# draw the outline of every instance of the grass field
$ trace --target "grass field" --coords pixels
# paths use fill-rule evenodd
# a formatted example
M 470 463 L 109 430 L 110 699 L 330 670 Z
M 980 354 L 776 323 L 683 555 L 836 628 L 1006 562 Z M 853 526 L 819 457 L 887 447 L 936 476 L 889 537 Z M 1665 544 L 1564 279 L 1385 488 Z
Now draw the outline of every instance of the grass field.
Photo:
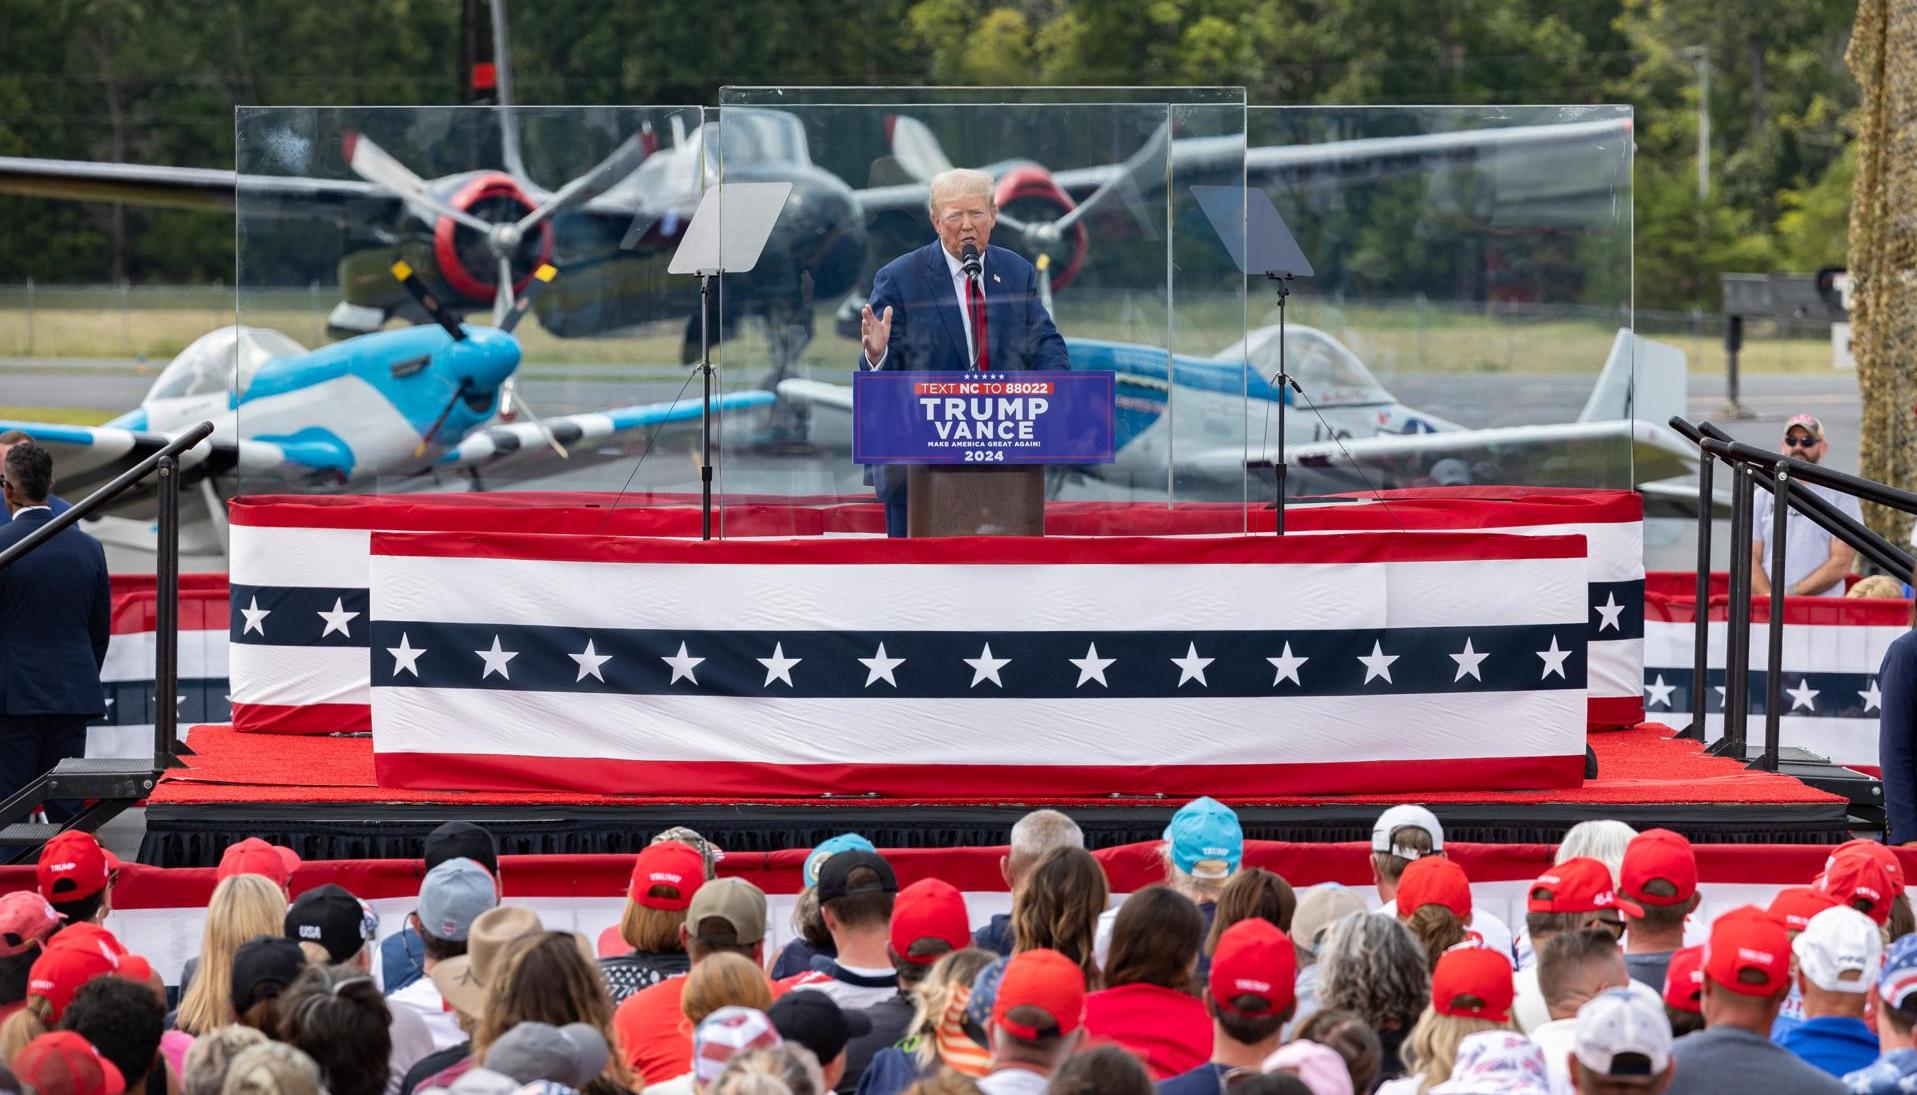
M 86 426 L 98 425 L 114 417 L 117 412 L 90 409 L 0 405 L 0 420 L 10 420 Z
M 1289 321 L 1320 327 L 1343 340 L 1382 378 L 1397 373 L 1553 373 L 1587 375 L 1597 371 L 1615 335 L 1616 319 L 1602 315 L 1557 314 L 1512 316 L 1408 304 L 1333 306 L 1300 294 L 1293 299 Z M 201 289 L 115 291 L 108 289 L 37 290 L 31 310 L 18 288 L 0 289 L 0 357 L 127 359 L 156 368 L 202 333 L 234 320 L 231 290 Z M 529 374 L 552 377 L 635 378 L 680 375 L 681 324 L 662 324 L 617 338 L 557 339 L 533 322 L 520 327 Z M 1067 292 L 1054 305 L 1060 328 L 1068 334 L 1163 345 L 1168 337 L 1164 300 L 1143 294 L 1118 297 Z M 1277 321 L 1268 300 L 1256 299 L 1247 311 L 1235 298 L 1181 298 L 1170 334 L 1175 350 L 1207 356 L 1235 340 L 1240 315 L 1253 327 Z M 330 295 L 294 290 L 248 295 L 243 322 L 279 330 L 308 346 L 321 345 Z M 1830 371 L 1829 336 L 1786 337 L 1753 323 L 1740 364 L 1749 373 Z M 1726 361 L 1716 317 L 1700 317 L 1695 323 L 1640 321 L 1639 331 L 1684 348 L 1694 373 L 1722 373 Z M 831 310 L 821 307 L 806 363 L 825 372 L 844 368 L 854 350 L 834 333 Z M 726 364 L 751 370 L 768 359 L 762 324 L 748 324 L 722 355 Z M 59 368 L 50 362 L 34 370 Z

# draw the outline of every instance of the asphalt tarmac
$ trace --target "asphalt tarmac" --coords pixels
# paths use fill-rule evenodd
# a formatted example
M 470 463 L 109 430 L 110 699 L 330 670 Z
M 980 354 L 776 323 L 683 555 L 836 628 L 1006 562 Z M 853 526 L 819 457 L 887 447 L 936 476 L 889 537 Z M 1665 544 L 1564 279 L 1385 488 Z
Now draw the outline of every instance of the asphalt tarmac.
M 1788 416 L 1805 411 L 1820 416 L 1831 442 L 1828 464 L 1837 470 L 1856 472 L 1861 407 L 1854 373 L 1755 374 L 1742 378 L 1739 402 L 1752 417 L 1736 419 L 1727 414 L 1726 382 L 1722 374 L 1693 374 L 1687 404 L 1691 418 L 1710 418 L 1740 440 L 1769 448 L 1776 445 Z M 1393 377 L 1387 384 L 1402 402 L 1469 426 L 1497 426 L 1571 421 L 1589 395 L 1589 380 L 1557 374 L 1474 373 Z M 0 358 L 0 405 L 119 412 L 136 407 L 154 380 L 154 371 L 141 372 L 126 360 Z M 698 489 L 695 440 L 681 431 L 664 436 L 640 459 L 635 444 L 624 457 L 559 476 L 513 483 L 492 478 L 487 486 L 611 490 L 643 488 L 666 491 Z M 568 369 L 564 379 L 543 378 L 535 364 L 522 381 L 522 392 L 541 414 L 554 415 L 697 395 L 697 385 L 675 380 L 621 380 Z M 738 454 L 720 467 L 726 490 L 800 494 L 860 491 L 857 468 L 801 455 Z M 1690 569 L 1694 556 L 1694 528 L 1682 521 L 1652 521 L 1646 529 L 1646 564 L 1653 569 Z M 114 551 L 109 555 L 116 569 L 151 570 L 151 560 L 142 553 Z M 219 567 L 218 557 L 187 558 L 188 567 Z M 468 489 L 464 480 L 453 480 L 448 489 Z

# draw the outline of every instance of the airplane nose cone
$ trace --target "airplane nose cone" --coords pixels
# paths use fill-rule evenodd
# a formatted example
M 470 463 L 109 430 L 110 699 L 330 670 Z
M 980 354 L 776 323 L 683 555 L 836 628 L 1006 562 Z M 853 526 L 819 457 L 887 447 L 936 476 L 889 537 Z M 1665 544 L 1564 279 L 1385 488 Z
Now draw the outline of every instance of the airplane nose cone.
M 515 372 L 521 361 L 521 348 L 516 338 L 510 334 L 491 328 L 479 327 L 467 327 L 471 347 L 468 376 L 474 386 L 489 390 L 496 389 Z

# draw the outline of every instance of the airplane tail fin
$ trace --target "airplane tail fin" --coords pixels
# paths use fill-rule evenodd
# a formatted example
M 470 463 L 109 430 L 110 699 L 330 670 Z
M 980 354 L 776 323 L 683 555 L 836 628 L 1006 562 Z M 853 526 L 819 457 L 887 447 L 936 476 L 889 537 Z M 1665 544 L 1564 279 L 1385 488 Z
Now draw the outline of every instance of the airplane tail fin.
M 1661 424 L 1685 411 L 1687 392 L 1687 359 L 1683 351 L 1672 345 L 1640 336 L 1628 329 L 1620 328 L 1598 379 L 1577 421 L 1582 422 L 1612 421 L 1629 418 Z

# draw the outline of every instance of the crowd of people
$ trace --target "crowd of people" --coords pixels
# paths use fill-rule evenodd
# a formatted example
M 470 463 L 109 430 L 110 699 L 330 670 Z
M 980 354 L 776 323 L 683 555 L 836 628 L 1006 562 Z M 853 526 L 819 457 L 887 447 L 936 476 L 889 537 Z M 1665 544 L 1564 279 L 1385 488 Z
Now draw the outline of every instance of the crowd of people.
M 1012 910 L 975 926 L 963 892 L 935 877 L 902 884 L 885 855 L 855 833 L 826 840 L 806 857 L 790 942 L 773 953 L 766 893 L 720 871 L 723 853 L 691 829 L 668 829 L 635 857 L 622 918 L 596 940 L 550 928 L 502 889 L 496 844 L 481 827 L 449 822 L 429 836 L 418 900 L 400 928 L 384 935 L 370 905 L 334 883 L 290 892 L 299 858 L 253 837 L 225 850 L 199 950 L 172 987 L 106 928 L 119 865 L 88 833 L 62 833 L 40 855 L 37 887 L 0 896 L 0 1090 L 32 1095 L 706 1095 L 1165 1093 L 1745 1095 L 1917 1091 L 1917 932 L 1898 856 L 1872 841 L 1840 845 L 1817 878 L 1702 922 L 1695 855 L 1682 835 L 1598 820 L 1572 829 L 1550 868 L 1529 884 L 1516 932 L 1479 905 L 1466 869 L 1447 855 L 1441 823 L 1422 806 L 1396 806 L 1378 818 L 1370 848 L 1375 895 L 1331 883 L 1298 892 L 1280 875 L 1245 863 L 1243 830 L 1228 806 L 1202 798 L 1180 808 L 1163 836 L 1163 880 L 1117 899 L 1072 819 L 1045 809 L 1020 820 L 1001 864 Z

